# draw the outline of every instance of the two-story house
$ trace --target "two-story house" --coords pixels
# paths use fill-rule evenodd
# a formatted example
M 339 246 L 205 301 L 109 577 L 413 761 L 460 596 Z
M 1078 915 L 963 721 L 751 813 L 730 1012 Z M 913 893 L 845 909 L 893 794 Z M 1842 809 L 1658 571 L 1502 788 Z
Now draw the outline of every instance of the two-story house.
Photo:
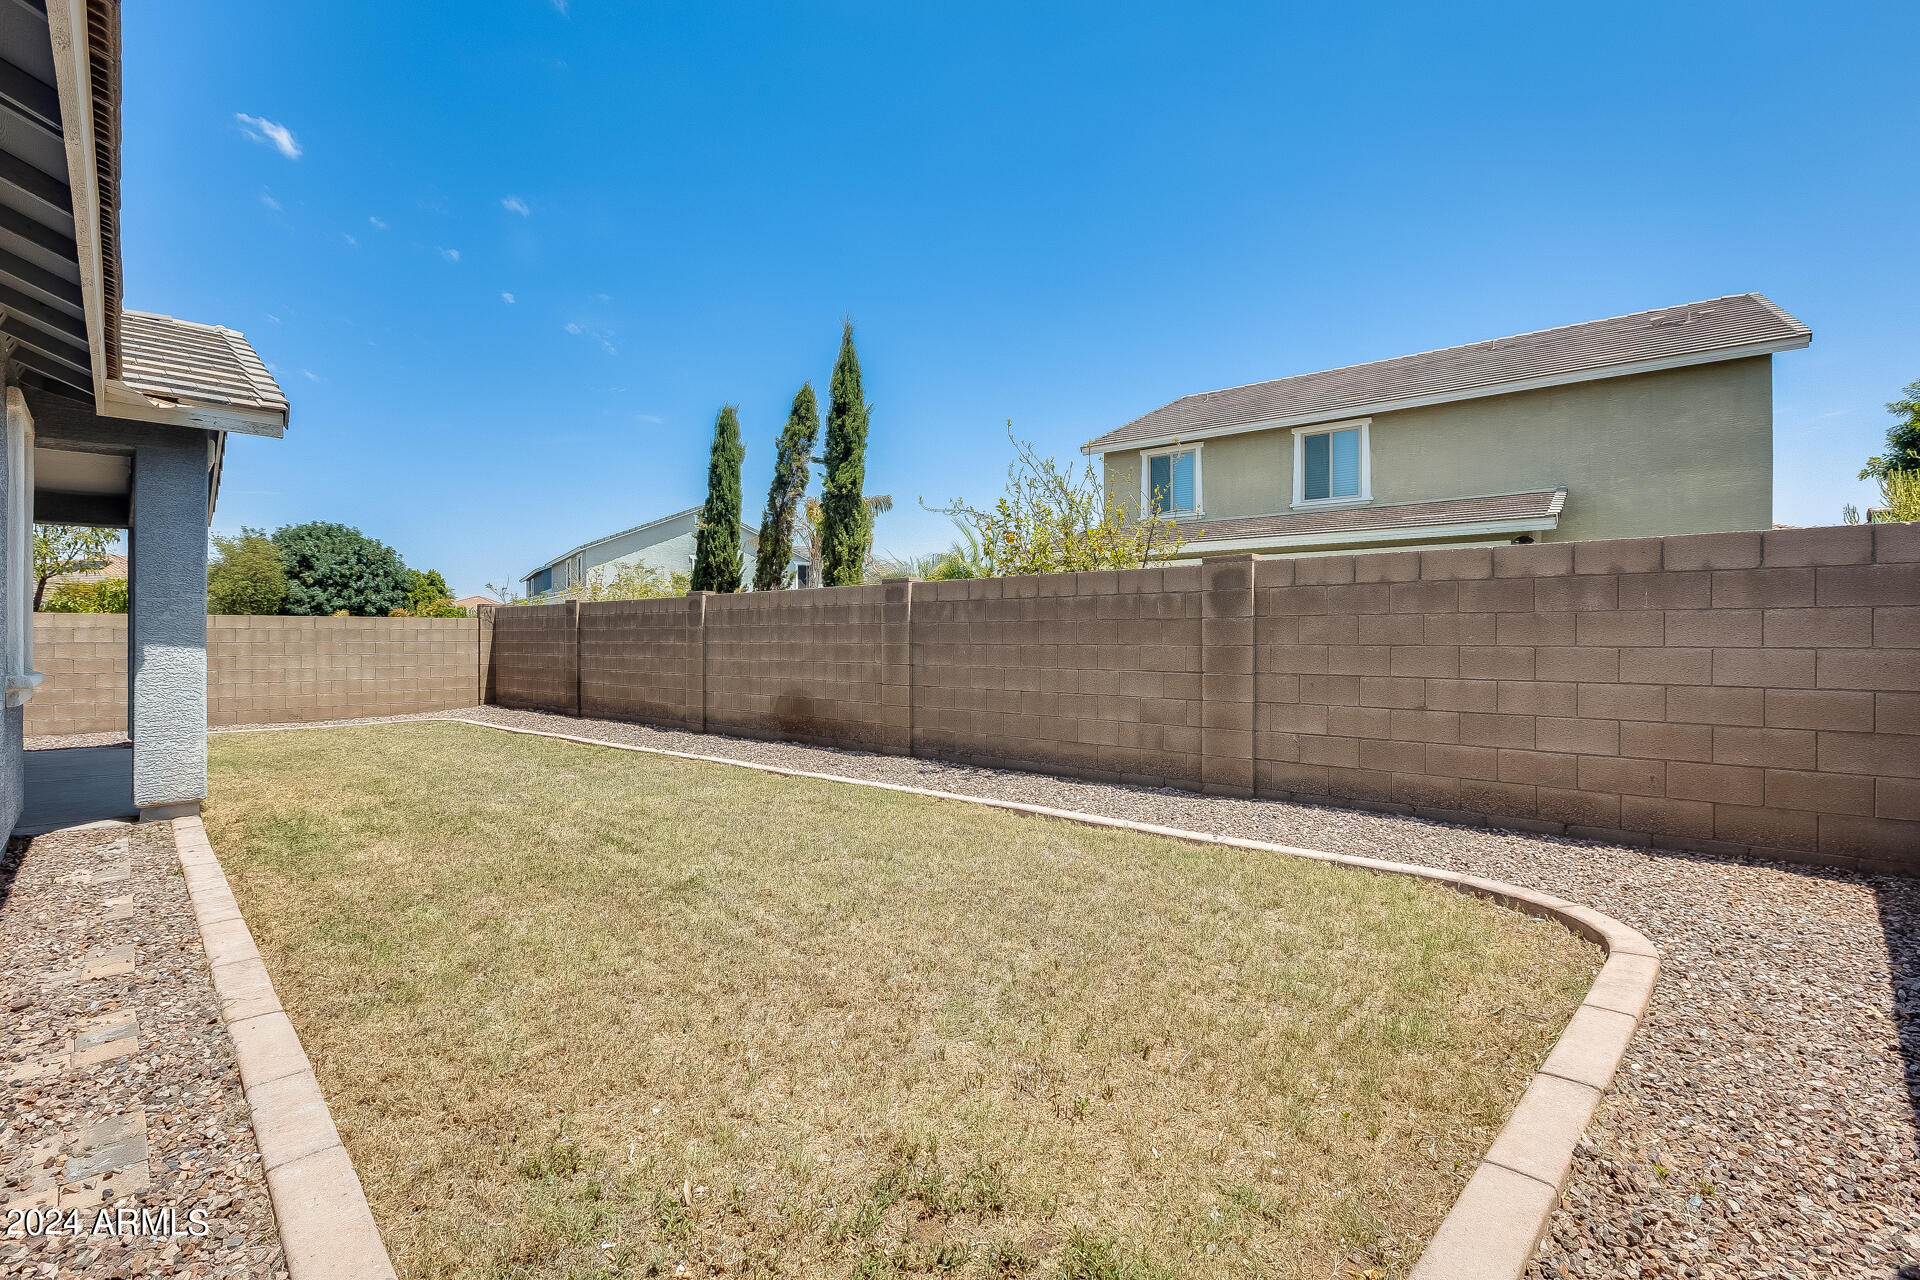
M 1239 551 L 1282 553 L 1624 537 L 1768 528 L 1772 523 L 1772 355 L 1809 344 L 1811 330 L 1761 294 L 1749 293 L 1183 397 L 1089 442 L 1082 452 L 1101 456 L 1108 498 L 1133 513 L 1148 509 L 1175 520 L 1192 555 Z

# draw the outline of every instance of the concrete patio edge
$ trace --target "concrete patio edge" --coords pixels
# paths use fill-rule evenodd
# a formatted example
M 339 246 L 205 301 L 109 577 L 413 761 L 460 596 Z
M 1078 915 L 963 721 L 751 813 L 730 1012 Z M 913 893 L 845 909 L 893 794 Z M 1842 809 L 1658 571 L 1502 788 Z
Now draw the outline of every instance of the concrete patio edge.
M 231 1037 L 258 1144 L 290 1280 L 395 1280 L 396 1274 L 304 1050 L 279 1001 L 198 815 L 171 819 L 176 849 L 200 932 L 224 1023 Z
M 1571 1169 L 1577 1142 L 1620 1064 L 1647 1009 L 1658 975 L 1660 954 L 1648 938 L 1625 923 L 1586 906 L 1542 891 L 1444 870 L 1158 825 L 1032 804 L 591 738 L 586 736 L 508 726 L 464 717 L 434 717 L 412 722 L 388 721 L 359 727 L 381 727 L 393 723 L 454 723 L 595 747 L 738 767 L 782 776 L 822 780 L 1032 814 L 1053 819 L 1133 831 L 1184 841 L 1291 856 L 1427 880 L 1538 918 L 1552 919 L 1602 948 L 1607 957 L 1590 990 L 1414 1266 L 1408 1280 L 1518 1280 L 1532 1260 Z M 254 729 L 236 726 L 219 732 L 298 732 L 302 725 Z

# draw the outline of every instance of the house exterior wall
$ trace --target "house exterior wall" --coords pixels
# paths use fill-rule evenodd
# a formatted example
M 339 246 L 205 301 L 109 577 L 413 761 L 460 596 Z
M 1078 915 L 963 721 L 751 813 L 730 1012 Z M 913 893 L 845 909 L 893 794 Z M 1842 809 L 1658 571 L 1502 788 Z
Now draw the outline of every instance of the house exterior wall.
M 1373 506 L 1566 487 L 1569 495 L 1558 528 L 1535 536 L 1540 542 L 1762 529 L 1772 524 L 1772 357 L 1762 356 L 1372 415 L 1369 429 Z M 1292 427 L 1206 439 L 1202 453 L 1204 517 L 1218 519 L 1287 513 L 1291 509 L 1293 454 Z M 1141 457 L 1125 448 L 1103 456 L 1109 500 L 1138 515 Z
M 12 654 L 14 636 L 22 631 L 23 616 L 31 607 L 31 584 L 22 576 L 21 565 L 31 574 L 30 523 L 32 496 L 31 469 L 32 445 L 32 417 L 18 389 L 9 387 L 6 394 L 4 440 L 0 440 L 0 662 L 11 668 L 16 662 L 25 663 L 27 654 Z M 18 824 L 24 804 L 24 707 L 6 707 L 0 715 L 0 820 L 8 833 Z M 9 670 L 1 674 L 26 674 Z
M 568 586 L 568 568 L 577 558 L 581 574 L 590 576 L 598 572 L 613 573 L 622 565 L 644 565 L 667 577 L 690 573 L 696 548 L 698 512 L 691 512 L 594 544 L 524 579 L 531 595 Z M 755 564 L 753 536 L 742 530 L 743 583 L 751 583 Z
M 1290 798 L 1608 840 L 1920 874 L 1920 523 L 1295 558 L 1221 557 L 1155 569 L 706 597 L 697 640 L 679 632 L 670 665 L 648 654 L 657 640 L 637 631 L 624 646 L 595 622 L 629 606 L 580 604 L 575 611 L 501 610 L 494 667 L 499 685 L 520 691 L 515 705 L 572 712 L 573 688 L 620 681 L 633 718 L 650 719 L 649 702 L 671 709 L 665 723 L 688 726 L 701 705 L 707 730 L 802 740 L 1226 794 Z M 675 602 L 646 602 L 664 622 Z

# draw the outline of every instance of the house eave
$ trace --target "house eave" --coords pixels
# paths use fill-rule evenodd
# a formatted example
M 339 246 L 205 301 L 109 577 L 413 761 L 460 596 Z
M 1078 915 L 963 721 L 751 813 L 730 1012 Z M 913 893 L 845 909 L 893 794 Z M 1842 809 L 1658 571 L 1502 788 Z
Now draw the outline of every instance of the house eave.
M 103 380 L 99 413 L 104 416 L 218 432 L 227 432 L 276 438 L 284 437 L 288 419 L 286 411 L 197 403 L 190 401 L 158 398 L 134 389 L 118 379 Z
M 1361 530 L 1353 529 L 1319 533 L 1226 539 L 1197 539 L 1183 544 L 1182 553 L 1210 554 L 1265 550 L 1283 552 L 1290 549 L 1345 545 L 1361 547 L 1418 541 L 1422 542 L 1548 531 L 1557 528 L 1559 516 L 1555 515 L 1506 520 Z
M 1130 439 L 1101 445 L 1097 439 L 1080 447 L 1085 456 L 1154 448 L 1226 436 L 1292 427 L 1457 402 L 1662 371 L 1670 369 L 1763 356 L 1809 346 L 1812 334 L 1802 333 L 1770 341 L 1502 383 L 1492 386 L 1327 409 L 1310 413 L 1212 427 L 1141 439 Z

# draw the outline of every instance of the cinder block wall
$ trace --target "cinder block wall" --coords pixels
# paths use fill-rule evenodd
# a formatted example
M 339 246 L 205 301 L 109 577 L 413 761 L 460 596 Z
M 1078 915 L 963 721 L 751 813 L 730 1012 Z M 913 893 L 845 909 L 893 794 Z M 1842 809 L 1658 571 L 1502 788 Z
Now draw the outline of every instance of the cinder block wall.
M 504 608 L 495 612 L 490 661 L 491 701 L 505 707 L 579 713 L 579 678 L 578 603 Z
M 34 668 L 47 677 L 25 708 L 24 733 L 28 736 L 126 732 L 128 722 L 127 621 L 125 614 L 86 614 L 36 613 L 33 618 Z
M 596 714 L 1240 795 L 1292 798 L 1552 833 L 1887 870 L 1920 871 L 1920 525 L 1886 525 L 1287 559 L 1225 557 L 1164 569 L 580 606 L 569 657 L 563 611 L 501 610 L 493 653 L 502 704 L 576 711 L 575 688 Z
M 580 713 L 587 716 L 638 721 L 701 730 L 701 596 L 695 596 L 604 603 L 581 610 L 578 645 Z M 510 634 L 528 608 L 514 608 L 498 612 L 503 635 Z
M 912 597 L 913 738 L 920 753 L 962 761 L 1149 784 L 1198 787 L 1202 781 L 1202 694 L 1199 566 L 913 584 Z
M 208 622 L 209 722 L 213 725 L 262 724 L 406 714 L 473 706 L 479 701 L 478 622 L 474 619 L 209 616 Z
M 876 585 L 821 591 L 711 595 L 704 602 L 704 725 L 710 731 L 904 753 L 910 748 L 904 676 L 907 585 Z M 895 594 L 900 615 L 899 651 L 890 672 L 887 650 L 888 590 Z M 886 698 L 890 680 L 899 685 L 900 698 Z
M 210 725 L 276 723 L 416 713 L 477 705 L 482 695 L 481 621 L 473 619 L 353 619 L 214 616 L 208 618 L 208 711 Z M 35 618 L 35 665 L 48 677 L 26 708 L 26 733 L 32 737 L 126 730 L 127 660 L 126 618 L 122 615 L 37 614 Z

